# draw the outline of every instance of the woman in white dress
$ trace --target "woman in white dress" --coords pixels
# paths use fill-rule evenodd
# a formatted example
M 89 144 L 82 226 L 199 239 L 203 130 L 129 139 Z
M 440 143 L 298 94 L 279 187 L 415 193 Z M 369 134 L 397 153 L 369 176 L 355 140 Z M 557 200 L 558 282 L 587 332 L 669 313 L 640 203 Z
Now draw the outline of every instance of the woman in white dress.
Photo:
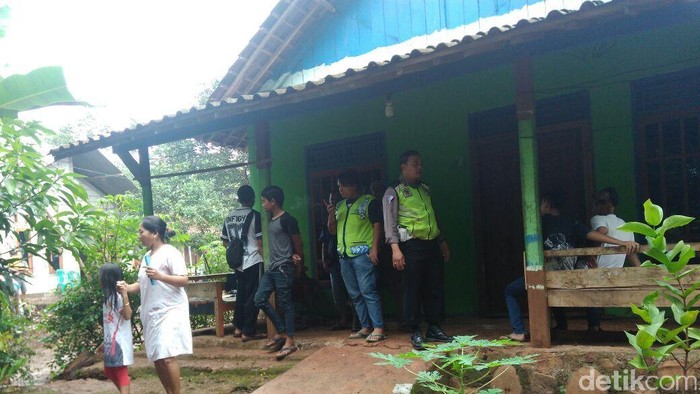
M 148 360 L 154 362 L 157 373 L 167 393 L 180 393 L 180 368 L 175 356 L 192 353 L 192 336 L 189 321 L 189 306 L 185 288 L 188 283 L 187 270 L 183 256 L 176 248 L 166 243 L 169 233 L 165 222 L 157 216 L 149 216 L 144 218 L 139 228 L 139 239 L 149 250 L 142 260 L 139 270 L 138 282 L 131 284 L 120 282 L 117 286 L 123 286 L 130 293 L 140 292 L 141 298 L 140 316 L 143 328 L 145 346 Z

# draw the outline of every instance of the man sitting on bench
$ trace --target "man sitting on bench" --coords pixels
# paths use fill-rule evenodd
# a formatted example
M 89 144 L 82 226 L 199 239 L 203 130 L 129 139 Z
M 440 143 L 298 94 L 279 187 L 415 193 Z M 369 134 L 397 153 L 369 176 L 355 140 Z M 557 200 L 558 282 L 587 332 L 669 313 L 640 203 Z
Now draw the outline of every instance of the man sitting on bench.
M 599 232 L 591 230 L 581 223 L 561 214 L 560 210 L 563 204 L 562 194 L 557 191 L 550 191 L 543 194 L 540 208 L 543 245 L 545 250 L 571 249 L 582 243 L 583 239 L 627 247 L 628 253 L 633 253 L 638 250 L 639 244 L 633 241 L 622 241 L 608 236 Z M 505 287 L 504 295 L 513 332 L 507 337 L 517 341 L 527 341 L 527 336 L 522 319 L 518 298 L 527 295 L 524 277 L 520 277 Z M 545 266 L 547 270 L 576 269 L 576 257 L 562 257 L 560 258 L 546 259 Z M 556 329 L 566 329 L 567 325 L 565 313 L 562 309 L 555 309 L 555 319 L 557 323 Z M 594 330 L 600 325 L 600 314 L 596 317 L 595 313 L 589 313 L 589 329 Z

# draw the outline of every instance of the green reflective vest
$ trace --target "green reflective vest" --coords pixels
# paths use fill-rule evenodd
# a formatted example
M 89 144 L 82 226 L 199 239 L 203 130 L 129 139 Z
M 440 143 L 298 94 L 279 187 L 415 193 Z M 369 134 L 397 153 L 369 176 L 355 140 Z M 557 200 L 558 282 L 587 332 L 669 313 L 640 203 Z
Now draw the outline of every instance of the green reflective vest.
M 369 204 L 375 198 L 369 195 L 360 195 L 348 208 L 347 200 L 340 201 L 336 206 L 337 239 L 339 256 L 355 257 L 369 253 L 373 239 L 373 225 L 370 220 L 369 215 Z
M 432 204 L 429 188 L 425 184 L 421 183 L 418 187 L 413 187 L 403 183 L 399 183 L 395 188 L 397 196 L 399 202 L 397 223 L 400 228 L 404 228 L 410 233 L 413 238 L 424 240 L 433 240 L 440 234 Z

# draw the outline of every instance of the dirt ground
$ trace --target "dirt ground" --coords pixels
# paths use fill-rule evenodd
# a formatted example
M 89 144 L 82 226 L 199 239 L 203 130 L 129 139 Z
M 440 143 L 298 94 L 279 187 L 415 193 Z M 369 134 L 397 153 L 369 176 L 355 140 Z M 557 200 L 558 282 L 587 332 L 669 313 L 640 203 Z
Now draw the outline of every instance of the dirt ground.
M 397 384 L 412 384 L 415 378 L 409 372 L 391 367 L 373 365 L 377 361 L 367 353 L 375 352 L 396 354 L 410 351 L 407 333 L 400 331 L 395 323 L 388 322 L 388 340 L 374 344 L 348 339 L 349 331 L 328 331 L 324 326 L 301 331 L 297 335 L 300 350 L 281 362 L 275 361 L 273 354 L 261 349 L 262 341 L 243 343 L 229 334 L 221 339 L 210 334 L 194 337 L 194 355 L 179 357 L 182 373 L 183 393 L 360 393 L 392 393 Z M 603 371 L 622 367 L 634 356 L 623 335 L 611 331 L 634 328 L 634 320 L 604 321 L 605 335 L 596 339 L 582 334 L 568 333 L 565 338 L 555 339 L 555 345 L 548 349 L 534 349 L 527 345 L 505 350 L 507 355 L 539 354 L 537 363 L 532 365 L 530 374 L 536 378 L 525 392 L 559 392 L 550 388 L 565 386 L 567 377 L 581 366 L 592 365 Z M 32 393 L 114 393 L 115 387 L 103 379 L 102 364 L 98 363 L 82 369 L 79 374 L 80 379 L 48 381 L 48 370 L 44 365 L 52 358 L 49 350 L 37 346 L 37 354 L 32 361 L 36 384 L 17 391 Z M 443 327 L 450 333 L 456 335 L 472 335 L 492 339 L 509 333 L 507 319 L 452 318 Z M 132 393 L 162 393 L 162 388 L 151 363 L 146 360 L 143 351 L 136 351 L 135 364 L 129 369 L 132 380 Z M 584 319 L 575 319 L 570 324 L 571 330 L 581 330 L 586 327 Z M 414 369 L 424 369 L 426 364 L 418 364 Z

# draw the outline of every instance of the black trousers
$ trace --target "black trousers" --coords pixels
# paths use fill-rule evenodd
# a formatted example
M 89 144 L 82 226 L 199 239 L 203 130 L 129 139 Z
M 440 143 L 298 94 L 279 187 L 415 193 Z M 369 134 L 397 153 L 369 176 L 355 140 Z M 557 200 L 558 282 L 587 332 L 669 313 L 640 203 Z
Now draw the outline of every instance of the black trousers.
M 402 272 L 403 314 L 404 323 L 413 329 L 418 328 L 422 320 L 421 315 L 421 305 L 425 320 L 431 325 L 437 325 L 444 320 L 444 263 L 438 242 L 434 240 L 428 241 L 414 239 L 399 244 L 405 260 L 405 266 Z
M 236 285 L 237 287 L 236 302 L 234 308 L 234 319 L 233 323 L 235 327 L 239 328 L 244 335 L 249 336 L 254 336 L 256 332 L 256 326 L 258 313 L 259 309 L 255 305 L 254 300 L 260 280 L 260 274 L 262 263 L 259 263 L 244 270 L 236 272 L 237 281 Z

